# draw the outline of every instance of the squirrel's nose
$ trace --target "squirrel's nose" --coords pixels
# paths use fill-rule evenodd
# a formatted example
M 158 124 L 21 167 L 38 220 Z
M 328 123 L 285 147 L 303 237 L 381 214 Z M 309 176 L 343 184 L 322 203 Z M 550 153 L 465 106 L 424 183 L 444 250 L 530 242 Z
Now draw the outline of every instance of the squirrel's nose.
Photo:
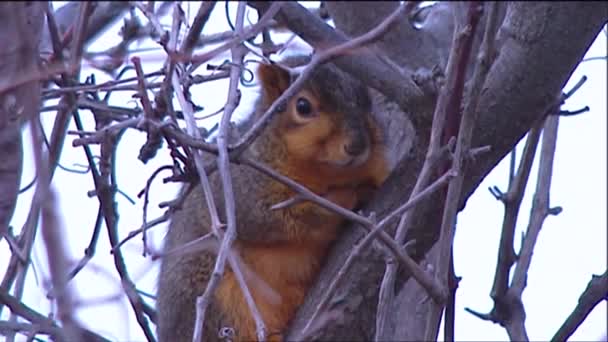
M 358 138 L 354 139 L 347 144 L 344 145 L 344 149 L 347 154 L 354 157 L 358 156 L 364 153 L 367 147 L 367 144 L 364 138 Z

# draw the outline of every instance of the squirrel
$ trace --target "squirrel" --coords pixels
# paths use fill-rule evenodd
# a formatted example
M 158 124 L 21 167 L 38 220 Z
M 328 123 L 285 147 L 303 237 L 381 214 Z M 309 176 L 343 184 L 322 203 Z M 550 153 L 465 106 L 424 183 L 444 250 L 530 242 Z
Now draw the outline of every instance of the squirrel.
M 367 87 L 329 62 L 316 68 L 303 88 L 280 111 L 246 152 L 252 157 L 265 163 L 281 174 L 291 178 L 315 193 L 349 210 L 357 209 L 388 177 L 389 171 L 383 134 L 371 114 L 371 99 Z M 286 329 L 320 270 L 330 246 L 337 239 L 344 218 L 309 201 L 300 202 L 278 209 L 270 207 L 295 197 L 296 192 L 287 186 L 247 166 L 233 163 L 231 170 L 236 207 L 237 236 L 233 246 L 243 264 L 254 276 L 248 278 L 248 286 L 267 329 L 267 340 L 281 341 Z M 170 254 L 163 258 L 159 276 L 157 300 L 159 342 L 191 341 L 196 315 L 196 298 L 204 293 L 215 264 L 215 251 L 206 250 L 201 252 Z M 233 272 L 227 264 L 225 272 L 206 311 L 203 332 L 203 341 L 222 341 L 229 330 L 227 341 L 252 341 L 257 339 L 254 320 Z M 171 250 L 210 232 L 210 217 L 202 189 L 199 183 L 186 197 L 181 208 L 174 213 L 165 240 L 165 250 Z M 275 63 L 259 65 L 257 72 L 261 85 L 261 95 L 257 100 L 253 118 L 259 118 L 296 78 L 295 74 Z M 221 221 L 226 219 L 219 174 L 215 172 L 210 178 Z

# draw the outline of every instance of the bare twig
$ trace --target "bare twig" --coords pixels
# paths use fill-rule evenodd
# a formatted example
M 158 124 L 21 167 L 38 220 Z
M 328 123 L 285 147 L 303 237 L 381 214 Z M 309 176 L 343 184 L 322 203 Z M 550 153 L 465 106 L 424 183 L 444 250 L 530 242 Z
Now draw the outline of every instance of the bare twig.
M 301 334 L 306 335 L 308 331 L 321 314 L 326 308 L 335 291 L 353 262 L 359 254 L 369 246 L 371 242 L 375 240 L 377 235 L 382 232 L 390 220 L 385 219 L 375 226 L 355 247 L 352 252 L 333 279 L 323 297 L 319 302 L 314 312 L 309 319 L 308 323 L 303 330 Z M 416 196 L 414 196 L 404 205 L 402 210 L 406 211 L 414 208 L 416 204 L 427 198 L 432 194 L 447 184 L 452 175 L 448 173 L 441 177 L 426 189 Z M 421 283 L 430 280 L 430 277 L 425 277 L 423 273 L 418 273 Z M 417 268 L 412 267 L 413 274 L 420 272 Z M 426 288 L 431 288 L 432 284 L 421 284 Z
M 236 33 L 232 30 L 209 34 L 207 35 L 203 34 L 198 37 L 198 41 L 196 43 L 196 47 L 202 47 L 208 45 L 221 43 L 227 40 L 234 38 Z M 272 19 L 264 26 L 263 30 L 281 30 L 287 28 L 285 24 Z M 319 9 L 310 9 L 313 15 L 317 16 L 324 20 L 329 19 L 329 15 L 326 12 Z M 246 26 L 244 31 L 249 31 L 251 28 L 251 26 Z
M 0 94 L 3 94 L 13 90 L 22 85 L 32 82 L 37 81 L 41 81 L 49 79 L 53 75 L 65 73 L 74 73 L 74 66 L 58 65 L 53 64 L 44 69 L 42 72 L 29 73 L 22 75 L 20 75 L 13 80 L 13 82 L 0 86 Z
M 50 187 L 49 172 L 50 167 L 48 155 L 43 152 L 43 141 L 40 134 L 32 134 L 32 143 L 34 150 L 37 178 L 42 185 L 38 190 L 39 200 L 42 204 L 41 212 L 42 222 L 42 235 L 47 252 L 51 281 L 56 292 L 57 312 L 58 317 L 64 327 L 65 338 L 70 339 L 81 339 L 77 331 L 77 327 L 73 317 L 73 306 L 71 294 L 67 287 L 67 261 L 64 253 L 65 249 L 62 245 L 61 235 L 55 207 L 56 202 L 54 193 Z M 31 120 L 33 126 L 38 120 L 34 116 Z
M 66 94 L 59 103 L 64 105 L 57 115 L 53 128 L 48 156 L 49 163 L 48 178 L 48 182 L 51 182 L 61 152 L 67 126 L 74 103 L 74 97 Z M 24 253 L 29 256 L 33 243 L 38 224 L 38 218 L 42 204 L 42 199 L 48 185 L 43 182 L 38 182 L 34 196 L 34 200 L 31 205 L 29 214 L 23 229 L 19 244 L 20 246 L 24 246 Z M 29 261 L 18 268 L 16 256 L 12 256 L 4 278 L 0 287 L 4 290 L 8 290 L 17 276 L 14 295 L 18 298 L 21 298 L 24 289 L 25 279 L 29 265 Z M 78 28 L 84 31 L 86 28 L 86 20 L 90 13 L 90 4 L 81 4 Z M 78 42 L 72 46 L 71 55 L 81 55 L 82 51 L 82 44 Z M 33 126 L 34 134 L 41 134 L 38 129 L 43 130 L 35 124 Z M 77 73 L 79 69 L 73 60 L 72 67 L 72 71 Z M 10 321 L 15 322 L 17 316 L 11 315 Z M 37 94 L 38 98 L 34 98 L 36 104 L 39 100 L 39 94 Z M 10 336 L 9 340 L 13 340 L 14 336 Z M 33 120 L 34 123 L 38 122 L 38 120 Z
M 525 324 L 526 313 L 521 296 L 526 285 L 527 275 L 536 241 L 544 220 L 549 215 L 559 213 L 561 208 L 553 209 L 549 207 L 549 196 L 553 158 L 555 151 L 556 138 L 559 116 L 548 115 L 544 121 L 543 140 L 537 187 L 535 193 L 528 227 L 517 262 L 510 286 L 508 285 L 509 270 L 515 260 L 513 248 L 513 236 L 519 207 L 536 148 L 534 148 L 539 138 L 541 121 L 530 131 L 518 172 L 507 194 L 499 195 L 506 207 L 498 261 L 493 290 L 491 294 L 494 301 L 494 306 L 490 314 L 481 314 L 469 309 L 467 311 L 482 319 L 499 323 L 505 327 L 511 339 L 524 341 L 528 340 Z M 512 259 L 500 259 L 510 254 Z M 558 110 L 553 106 L 549 112 Z
M 48 257 L 49 268 L 57 305 L 57 315 L 64 329 L 66 339 L 77 340 L 83 339 L 78 332 L 78 325 L 75 321 L 73 315 L 74 308 L 72 295 L 68 288 L 68 263 L 66 255 L 64 254 L 65 248 L 63 245 L 63 235 L 59 226 L 55 207 L 56 202 L 54 193 L 52 189 L 48 189 L 41 215 L 42 219 L 41 231 Z
M 220 46 L 202 54 L 191 56 L 178 56 L 177 60 L 181 62 L 191 62 L 192 66 L 189 70 L 190 73 L 203 64 L 221 53 L 230 49 L 246 40 L 256 36 L 258 34 L 270 23 L 270 21 L 284 4 L 278 2 L 274 2 L 262 17 L 258 21 L 258 22 L 247 29 L 242 31 L 241 34 L 236 36 Z
M 47 23 L 49 31 L 51 38 L 51 42 L 53 47 L 53 51 L 55 55 L 55 59 L 61 60 L 63 56 L 63 49 L 61 45 L 61 40 L 53 8 L 53 4 L 49 1 L 46 11 Z
M 486 9 L 486 18 L 485 29 L 478 58 L 478 63 L 475 68 L 468 97 L 459 131 L 459 138 L 456 153 L 459 162 L 465 164 L 474 158 L 473 149 L 466 155 L 462 155 L 462 145 L 466 146 L 466 150 L 470 148 L 474 123 L 478 115 L 478 105 L 482 88 L 495 57 L 495 39 L 499 24 L 498 19 L 498 4 L 495 2 L 490 2 L 483 5 Z M 448 285 L 450 292 L 449 301 L 445 311 L 444 338 L 447 341 L 453 341 L 455 334 L 455 298 L 458 285 L 459 279 L 455 274 L 454 268 L 453 251 L 450 251 L 449 264 Z M 450 193 L 448 192 L 446 203 L 452 200 L 457 201 L 461 194 L 451 193 L 456 197 L 450 198 Z M 461 193 L 462 182 L 458 189 L 458 193 Z M 464 173 L 464 167 L 460 168 Z
M 98 238 L 101 231 L 101 227 L 103 220 L 103 214 L 100 207 L 98 211 L 93 229 L 93 233 L 89 245 L 85 248 L 84 255 L 78 262 L 70 272 L 68 276 L 69 280 L 73 279 L 88 263 L 95 254 Z
M 80 5 L 80 11 L 76 25 L 74 40 L 73 39 L 70 54 L 71 59 L 70 63 L 72 66 L 72 73 L 75 75 L 79 74 L 81 65 L 83 50 L 86 37 L 87 28 L 89 16 L 92 14 L 94 3 L 85 2 Z
M 553 117 L 549 116 L 546 120 L 543 131 L 542 144 L 538 175 L 538 181 L 531 211 L 531 219 L 526 234 L 526 238 L 519 254 L 518 260 L 511 284 L 511 290 L 520 296 L 525 286 L 526 275 L 531 262 L 532 252 L 543 221 L 549 214 L 549 198 L 552 174 L 554 156 L 555 152 L 559 117 Z
M 140 76 L 135 77 L 121 79 L 112 80 L 97 84 L 84 84 L 72 86 L 63 86 L 58 89 L 46 89 L 42 92 L 45 99 L 53 98 L 62 93 L 71 92 L 77 93 L 82 92 L 105 91 L 114 91 L 125 90 L 134 91 L 139 89 L 137 85 L 125 87 L 117 87 L 117 85 L 137 81 Z M 156 71 L 145 74 L 143 77 L 147 78 L 156 77 L 162 75 L 163 71 Z M 148 83 L 148 89 L 154 88 L 157 83 Z
M 50 333 L 53 339 L 57 340 L 62 336 L 63 332 L 62 328 L 53 320 L 39 313 L 35 310 L 29 307 L 14 297 L 5 292 L 0 291 L 0 302 L 8 307 L 12 312 L 21 317 L 24 318 L 30 322 L 37 328 L 39 332 L 46 333 Z M 86 329 L 82 329 L 80 332 L 86 341 L 101 342 L 109 342 L 108 340 Z M 18 331 L 22 331 L 21 326 Z
M 61 336 L 61 330 L 59 327 L 55 327 L 49 326 L 18 322 L 14 323 L 4 321 L 0 321 L 0 335 L 5 336 L 14 333 L 27 333 L 31 340 L 31 336 L 35 336 L 39 334 L 47 334 L 51 336 Z
M 286 208 L 306 201 L 304 197 L 298 194 L 284 201 L 275 204 L 270 207 L 270 210 L 278 210 Z
M 506 294 L 507 301 L 512 304 L 509 318 L 505 323 L 505 327 L 509 336 L 512 340 L 527 341 L 528 338 L 525 326 L 525 310 L 523 305 L 521 296 L 526 285 L 527 275 L 536 241 L 542 227 L 544 220 L 549 214 L 549 198 L 552 172 L 557 136 L 558 122 L 559 116 L 548 116 L 545 122 L 538 175 L 538 180 L 536 190 L 533 201 L 529 223 L 513 276 L 510 287 Z
M 567 341 L 576 330 L 591 312 L 595 306 L 603 300 L 608 300 L 608 272 L 604 272 L 601 276 L 593 275 L 586 288 L 579 298 L 577 306 L 575 308 L 552 338 L 551 341 Z
M 111 252 L 112 253 L 117 249 L 121 247 L 127 242 L 139 234 L 144 232 L 144 230 L 147 230 L 153 227 L 169 220 L 170 216 L 170 212 L 166 211 L 164 214 L 157 218 L 146 222 L 146 224 L 137 229 L 132 231 L 122 240 L 115 246 L 112 247 Z
M 215 7 L 216 3 L 215 1 L 206 1 L 201 3 L 198 12 L 195 17 L 193 23 L 188 32 L 180 48 L 180 53 L 186 56 L 191 56 L 193 50 L 195 46 L 198 41 L 202 31 L 204 27 L 209 19 L 212 12 Z
M 93 233 L 89 244 L 84 253 L 85 254 L 73 269 L 69 273 L 67 276 L 68 281 L 74 278 L 88 263 L 95 254 L 98 238 L 101 231 L 101 225 L 103 221 L 103 208 L 100 202 L 100 204 L 93 229 Z M 83 144 L 83 148 L 88 164 L 88 172 L 90 171 L 95 182 L 99 177 L 99 173 L 93 155 L 89 146 Z M 75 125 L 79 131 L 83 131 L 83 125 L 78 112 L 74 110 L 73 114 Z M 61 85 L 67 87 L 74 82 L 69 79 L 66 75 L 62 75 Z M 55 50 L 55 54 L 61 59 L 60 52 L 59 50 Z M 53 295 L 56 289 L 52 288 L 48 293 Z M 65 93 L 65 97 L 71 93 Z
M 85 137 L 81 138 L 74 139 L 72 142 L 72 146 L 75 147 L 81 146 L 89 144 L 100 144 L 103 142 L 104 136 L 118 133 L 126 128 L 131 127 L 135 127 L 143 120 L 142 116 L 129 119 L 125 120 L 113 125 L 104 127 L 99 129 L 95 132 L 90 134 L 84 134 L 81 132 L 77 132 L 81 135 L 86 135 Z
M 488 314 L 479 313 L 469 308 L 465 308 L 466 311 L 483 320 L 489 320 L 495 323 L 502 323 L 512 320 L 513 313 L 523 310 L 520 302 L 513 302 L 506 296 L 509 289 L 509 276 L 510 270 L 516 259 L 515 251 L 513 247 L 514 234 L 520 207 L 522 202 L 540 136 L 542 121 L 538 121 L 528 133 L 528 135 L 517 171 L 509 183 L 509 189 L 507 193 L 503 193 L 496 187 L 490 190 L 495 197 L 503 202 L 505 209 L 498 253 L 498 259 L 494 276 L 494 282 L 490 295 L 494 301 L 494 306 Z
M 410 204 L 406 203 L 395 210 L 382 220 L 376 225 L 373 221 L 344 208 L 316 194 L 289 178 L 279 174 L 265 165 L 257 161 L 241 156 L 240 161 L 244 164 L 254 168 L 259 171 L 288 186 L 303 196 L 307 200 L 311 201 L 326 209 L 345 217 L 347 219 L 362 225 L 366 230 L 371 231 L 377 227 L 380 240 L 396 258 L 429 293 L 436 300 L 441 301 L 441 291 L 437 288 L 429 275 L 419 267 L 413 259 L 385 232 L 381 229 L 390 222 L 392 217 L 398 215 L 409 208 Z M 451 177 L 453 176 L 450 172 L 446 177 Z
M 211 229 L 218 238 L 222 238 L 219 229 L 221 225 L 207 174 L 201 154 L 198 150 L 193 150 L 192 155 L 196 169 L 198 173 L 205 198 L 209 211 L 211 219 Z M 176 94 L 179 103 L 184 115 L 188 134 L 196 139 L 201 140 L 201 135 L 196 124 L 194 113 L 191 103 L 186 98 L 175 67 L 170 74 L 171 84 Z M 213 291 L 218 285 L 220 280 L 215 271 L 210 278 L 207 288 L 203 296 L 197 298 L 196 308 L 196 317 L 193 337 L 193 341 L 200 341 L 202 334 L 202 326 L 206 308 L 208 305 Z M 157 18 L 140 6 L 140 8 L 161 35 L 164 32 Z M 176 32 L 169 36 L 168 49 L 175 49 L 177 45 L 177 41 Z M 225 259 L 218 256 L 215 269 L 219 268 L 223 271 Z
M 185 254 L 204 251 L 211 251 L 215 253 L 219 250 L 218 245 L 218 241 L 212 231 L 202 236 L 170 250 L 158 253 L 154 253 L 151 259 L 155 260 L 162 257 L 165 257 L 176 254 Z
M 232 179 L 229 166 L 230 162 L 230 158 L 228 152 L 228 146 L 231 126 L 230 121 L 232 114 L 238 105 L 240 97 L 238 86 L 243 65 L 243 59 L 247 50 L 240 44 L 232 48 L 232 61 L 230 73 L 230 80 L 228 92 L 228 98 L 225 107 L 224 113 L 220 122 L 220 129 L 217 140 L 218 150 L 218 166 L 221 177 L 223 192 L 225 203 L 227 229 L 223 237 L 214 270 L 221 277 L 223 269 L 219 268 L 221 258 L 225 255 L 228 257 L 232 270 L 240 286 L 255 323 L 258 341 L 266 341 L 266 326 L 256 305 L 250 292 L 238 263 L 230 253 L 233 243 L 236 238 L 236 212 L 234 194 L 232 186 Z M 242 34 L 246 5 L 243 1 L 238 4 L 235 32 L 238 35 Z M 206 292 L 211 290 L 207 287 Z
M 141 63 L 141 59 L 136 56 L 131 58 L 131 60 L 135 68 L 137 76 L 138 92 L 139 97 L 143 107 L 144 115 L 147 119 L 153 119 L 153 109 L 147 91 L 145 76 Z
M 142 232 L 168 220 L 176 209 L 180 208 L 184 201 L 186 197 L 191 191 L 193 188 L 193 186 L 188 186 L 185 191 L 182 191 L 178 197 L 174 200 L 169 203 L 163 203 L 159 204 L 159 207 L 168 207 L 164 214 L 148 222 L 144 225 L 137 229 L 132 231 L 121 241 L 110 250 L 111 253 L 114 253 L 114 251 L 122 246 L 122 245 Z M 159 253 L 152 253 L 152 259 L 154 260 Z
M 456 292 L 460 281 L 460 277 L 457 277 L 455 273 L 453 255 L 453 249 L 450 256 L 448 280 L 448 288 L 449 294 L 445 309 L 444 320 L 444 341 L 455 341 L 455 333 L 456 297 Z
M 107 229 L 111 246 L 117 245 L 119 241 L 118 236 L 118 218 L 114 203 L 115 190 L 113 191 L 114 183 L 115 151 L 119 135 L 108 135 L 105 142 L 101 146 L 101 152 L 100 173 L 98 177 L 94 172 L 93 174 L 96 190 L 96 194 L 99 199 Z M 144 303 L 142 299 L 137 292 L 134 284 L 130 277 L 121 251 L 118 249 L 113 252 L 114 265 L 121 279 L 123 287 L 135 314 L 136 319 L 148 341 L 154 341 L 154 335 L 151 330 L 147 319 L 144 313 L 154 322 L 155 316 L 154 310 Z
M 101 143 L 101 157 L 99 171 L 98 173 L 95 167 L 89 150 L 87 157 L 92 170 L 92 174 L 96 189 L 95 193 L 100 202 L 100 209 L 103 214 L 106 225 L 111 246 L 118 244 L 118 218 L 114 204 L 114 189 L 115 184 L 114 167 L 115 151 L 118 140 L 123 131 L 121 128 L 103 136 Z M 155 311 L 144 302 L 137 292 L 135 286 L 130 278 L 124 259 L 120 250 L 118 250 L 113 254 L 114 264 L 116 269 L 121 279 L 122 284 L 128 299 L 133 309 L 137 320 L 144 334 L 149 341 L 154 341 L 154 336 L 147 321 L 146 314 L 153 321 L 155 321 Z
M 500 306 L 499 301 L 506 292 L 508 288 L 509 275 L 510 269 L 515 261 L 515 253 L 513 243 L 515 229 L 520 206 L 522 201 L 536 151 L 536 149 L 540 136 L 540 128 L 537 124 L 529 132 L 518 169 L 513 181 L 507 193 L 502 195 L 501 199 L 505 206 L 505 210 L 498 254 L 498 260 L 493 287 L 491 292 L 491 296 L 495 302 L 495 306 Z
M 446 292 L 448 287 L 448 274 L 457 214 L 460 203 L 465 168 L 463 164 L 470 148 L 472 136 L 476 115 L 476 107 L 470 108 L 463 114 L 459 127 L 455 154 L 453 160 L 452 169 L 457 175 L 450 183 L 445 202 L 439 240 L 439 249 L 436 262 L 436 279 Z M 466 70 L 475 32 L 481 15 L 481 4 L 477 2 L 472 2 L 468 4 L 466 23 L 455 31 L 454 46 L 449 59 L 447 69 L 446 85 L 441 92 L 437 103 L 436 112 L 442 111 L 446 114 L 435 116 L 440 120 L 448 115 L 458 117 L 458 112 L 462 100 Z M 425 334 L 425 340 L 435 340 L 437 335 L 437 328 L 445 303 L 432 303 L 429 312 Z M 431 146 L 439 136 L 434 130 L 431 134 Z M 448 110 L 453 110 L 449 115 Z M 481 87 L 481 82 L 477 86 Z
M 144 193 L 144 203 L 142 213 L 142 233 L 143 251 L 142 256 L 145 257 L 149 250 L 147 243 L 147 235 L 146 233 L 149 226 L 147 222 L 147 209 L 149 201 L 149 196 L 151 183 L 158 174 L 164 170 L 172 170 L 174 165 L 166 165 L 159 168 L 153 172 L 151 176 L 147 179 L 146 185 L 143 191 Z

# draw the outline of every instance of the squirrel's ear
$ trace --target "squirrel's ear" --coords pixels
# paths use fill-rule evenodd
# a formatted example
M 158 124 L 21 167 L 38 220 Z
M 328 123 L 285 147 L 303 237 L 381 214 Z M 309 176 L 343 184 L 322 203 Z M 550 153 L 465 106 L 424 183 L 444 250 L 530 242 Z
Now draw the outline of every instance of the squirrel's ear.
M 290 75 L 288 71 L 275 64 L 260 64 L 257 70 L 257 74 L 264 94 L 268 99 L 276 99 L 289 87 L 290 81 Z

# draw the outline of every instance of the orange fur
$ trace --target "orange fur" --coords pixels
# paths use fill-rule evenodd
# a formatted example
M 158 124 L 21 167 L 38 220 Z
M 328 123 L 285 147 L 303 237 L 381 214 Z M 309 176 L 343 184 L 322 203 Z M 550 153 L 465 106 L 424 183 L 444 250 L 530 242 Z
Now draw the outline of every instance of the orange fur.
M 298 244 L 291 244 L 278 246 L 239 246 L 244 262 L 275 291 L 280 295 L 280 303 L 273 303 L 255 288 L 251 288 L 253 298 L 266 326 L 269 341 L 280 341 L 285 327 L 303 300 L 307 290 L 320 267 L 320 262 L 324 257 L 325 251 L 317 246 Z M 227 271 L 216 293 L 216 298 L 225 311 L 236 322 L 234 328 L 239 332 L 238 339 L 242 341 L 252 341 L 257 339 L 255 324 L 241 290 L 232 271 Z

